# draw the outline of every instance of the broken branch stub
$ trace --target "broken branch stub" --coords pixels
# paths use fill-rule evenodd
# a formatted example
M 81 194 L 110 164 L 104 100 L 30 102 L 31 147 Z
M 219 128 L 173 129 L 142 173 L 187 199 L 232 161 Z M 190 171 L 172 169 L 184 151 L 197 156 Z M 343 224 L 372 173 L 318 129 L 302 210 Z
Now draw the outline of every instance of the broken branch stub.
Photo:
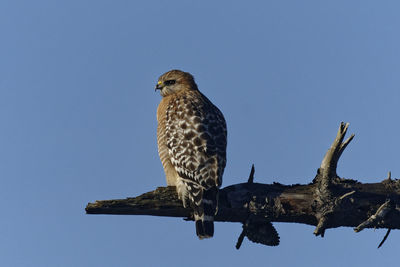
M 336 137 L 333 142 L 331 146 L 326 153 L 322 161 L 318 172 L 319 178 L 328 181 L 323 181 L 329 184 L 333 178 L 337 178 L 337 165 L 340 157 L 343 152 L 349 143 L 351 142 L 355 135 L 353 134 L 345 141 L 343 142 L 345 136 L 349 125 L 349 123 L 345 123 L 341 122 Z
M 337 172 L 337 165 L 340 157 L 344 150 L 354 137 L 353 133 L 347 140 L 343 142 L 345 136 L 349 125 L 350 124 L 341 122 L 336 136 L 331 146 L 326 153 L 321 163 L 314 181 L 316 185 L 315 194 L 315 208 L 317 211 L 317 215 L 318 223 L 314 233 L 317 236 L 321 235 L 323 237 L 326 229 L 328 228 L 333 213 L 340 208 L 340 205 L 348 192 L 340 197 L 334 194 L 332 187 L 338 179 Z

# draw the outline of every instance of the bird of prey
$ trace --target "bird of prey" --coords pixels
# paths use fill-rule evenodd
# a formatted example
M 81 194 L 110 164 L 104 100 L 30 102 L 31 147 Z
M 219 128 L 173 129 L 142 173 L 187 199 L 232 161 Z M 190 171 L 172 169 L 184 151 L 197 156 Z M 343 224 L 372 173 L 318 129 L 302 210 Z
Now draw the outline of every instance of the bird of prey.
M 227 130 L 226 124 L 223 114 L 209 99 L 200 92 L 194 78 L 190 73 L 177 70 L 171 70 L 160 76 L 155 89 L 160 91 L 162 99 L 158 107 L 157 114 L 158 127 L 157 132 L 157 138 L 159 155 L 166 175 L 167 185 L 176 186 L 178 195 L 184 206 L 193 208 L 197 236 L 201 239 L 212 237 L 214 232 L 214 218 L 218 208 L 218 191 L 222 183 L 222 178 L 226 162 Z

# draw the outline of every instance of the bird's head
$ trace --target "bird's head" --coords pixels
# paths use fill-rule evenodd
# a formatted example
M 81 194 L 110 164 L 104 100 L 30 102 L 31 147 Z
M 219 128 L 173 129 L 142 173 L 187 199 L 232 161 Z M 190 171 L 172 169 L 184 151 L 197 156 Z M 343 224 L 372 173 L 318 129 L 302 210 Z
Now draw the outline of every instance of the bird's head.
M 172 70 L 165 73 L 159 77 L 155 90 L 160 90 L 160 94 L 164 97 L 169 95 L 174 94 L 183 90 L 197 90 L 197 86 L 194 80 L 194 78 L 190 73 L 177 70 Z

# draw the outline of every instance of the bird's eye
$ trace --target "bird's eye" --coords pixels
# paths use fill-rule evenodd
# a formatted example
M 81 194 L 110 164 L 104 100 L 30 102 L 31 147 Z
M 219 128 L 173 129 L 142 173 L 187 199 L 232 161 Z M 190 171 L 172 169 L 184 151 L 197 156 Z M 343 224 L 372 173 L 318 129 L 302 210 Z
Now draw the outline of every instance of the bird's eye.
M 163 83 L 166 85 L 166 86 L 175 84 L 176 81 L 174 80 L 168 80 Z

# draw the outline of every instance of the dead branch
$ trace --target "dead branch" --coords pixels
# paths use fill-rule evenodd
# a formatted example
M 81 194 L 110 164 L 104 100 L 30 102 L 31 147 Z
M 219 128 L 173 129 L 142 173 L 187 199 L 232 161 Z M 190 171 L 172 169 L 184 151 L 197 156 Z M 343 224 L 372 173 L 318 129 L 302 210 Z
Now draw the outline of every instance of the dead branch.
M 239 248 L 245 236 L 254 242 L 272 246 L 279 244 L 279 236 L 271 222 L 290 222 L 306 224 L 316 226 L 314 234 L 323 236 L 327 229 L 339 227 L 353 227 L 356 233 L 366 228 L 377 228 L 400 229 L 400 180 L 388 178 L 379 183 L 364 184 L 352 179 L 341 179 L 336 172 L 337 164 L 341 155 L 355 135 L 351 135 L 347 140 L 343 142 L 347 130 L 348 124 L 341 123 L 335 140 L 323 159 L 313 183 L 305 185 L 283 185 L 278 183 L 268 184 L 254 183 L 254 167 L 253 167 L 247 182 L 228 186 L 220 190 L 219 197 L 219 209 L 214 221 L 227 222 L 238 222 L 243 223 L 243 231 L 238 240 L 237 248 Z M 133 198 L 114 200 L 103 200 L 88 204 L 86 208 L 87 214 L 144 215 L 178 217 L 193 221 L 193 214 L 191 208 L 184 208 L 176 193 L 175 187 L 160 187 L 155 190 Z

